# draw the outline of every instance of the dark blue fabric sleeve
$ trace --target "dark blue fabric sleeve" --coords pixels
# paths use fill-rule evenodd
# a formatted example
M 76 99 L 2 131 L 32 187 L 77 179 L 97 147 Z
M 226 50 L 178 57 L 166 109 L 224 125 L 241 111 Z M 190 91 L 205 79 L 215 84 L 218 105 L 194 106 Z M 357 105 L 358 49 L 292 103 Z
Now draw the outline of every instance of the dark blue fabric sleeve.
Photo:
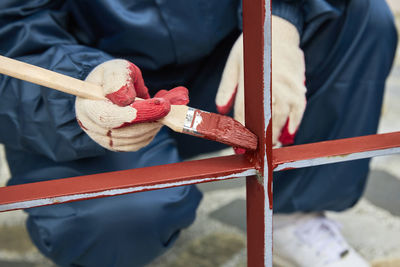
M 272 14 L 280 17 L 292 23 L 296 27 L 303 39 L 314 34 L 315 32 L 326 20 L 338 17 L 345 9 L 347 0 L 338 0 L 331 3 L 333 1 L 321 0 L 272 0 Z
M 237 13 L 238 19 L 238 26 L 241 31 L 243 30 L 243 9 L 242 0 L 240 2 L 239 0 Z
M 47 88 L 5 76 L 0 74 L 0 142 L 13 149 L 40 154 L 58 162 L 104 154 L 104 149 L 92 141 L 79 127 L 75 118 L 74 105 L 75 97 Z M 63 1 L 45 1 L 41 0 L 29 1 L 21 1 L 3 0 L 0 4 L 0 54 L 61 73 L 80 79 L 84 78 L 93 67 L 112 58 L 104 52 L 78 44 L 74 37 L 68 33 L 68 12 L 63 9 Z

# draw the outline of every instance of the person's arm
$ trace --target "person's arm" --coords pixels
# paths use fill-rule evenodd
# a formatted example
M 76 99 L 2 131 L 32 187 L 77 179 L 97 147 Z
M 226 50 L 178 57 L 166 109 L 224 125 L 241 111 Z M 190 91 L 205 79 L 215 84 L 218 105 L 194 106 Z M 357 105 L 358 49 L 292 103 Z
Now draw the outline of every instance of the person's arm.
M 304 55 L 300 47 L 300 36 L 299 32 L 302 30 L 302 14 L 300 10 L 300 1 L 273 1 L 272 32 L 272 113 L 273 145 L 288 145 L 293 143 L 295 135 L 302 118 L 306 104 L 305 71 Z M 241 35 L 232 49 L 223 74 L 216 98 L 216 103 L 218 112 L 225 114 L 234 106 L 234 115 L 237 120 L 244 122 L 244 94 L 243 59 L 243 41 Z M 287 17 L 287 19 L 274 14 L 274 10 L 281 15 Z
M 66 161 L 81 158 L 102 155 L 106 150 L 94 142 L 83 132 L 76 121 L 74 109 L 75 97 L 47 88 L 5 76 L 0 74 L 0 142 L 11 148 L 44 155 L 56 161 Z M 62 1 L 25 1 L 3 0 L 0 5 L 0 54 L 71 76 L 83 80 L 94 67 L 112 57 L 104 52 L 78 44 L 74 37 L 70 35 L 66 29 L 68 25 L 68 14 L 62 11 Z

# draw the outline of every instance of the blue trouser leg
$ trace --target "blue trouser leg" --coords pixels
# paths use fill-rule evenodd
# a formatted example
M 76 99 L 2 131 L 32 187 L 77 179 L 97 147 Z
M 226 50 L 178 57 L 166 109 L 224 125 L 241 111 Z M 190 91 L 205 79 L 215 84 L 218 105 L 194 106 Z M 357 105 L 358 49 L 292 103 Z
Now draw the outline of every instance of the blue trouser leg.
M 116 266 L 142 266 L 164 252 L 176 239 L 181 229 L 190 225 L 195 217 L 195 212 L 201 198 L 201 194 L 195 186 L 179 187 L 131 194 L 35 208 L 27 210 L 29 217 L 27 224 L 31 238 L 41 252 L 61 266 L 109 267 Z M 155 138 L 152 144 L 136 153 L 126 153 L 132 163 L 130 167 L 137 167 L 171 163 L 179 160 L 174 144 L 168 140 L 164 131 Z M 116 157 L 124 157 L 125 153 Z
M 41 207 L 29 212 L 30 215 L 27 224 L 29 232 L 35 244 L 43 254 L 49 257 L 61 266 L 109 267 L 116 266 L 143 266 L 165 251 L 176 239 L 181 229 L 190 225 L 195 217 L 195 211 L 200 199 L 200 194 L 195 186 L 187 186 L 97 199 L 68 203 L 56 206 Z
M 325 22 L 313 37 L 308 36 L 302 44 L 306 59 L 307 99 L 307 107 L 295 141 L 296 144 L 307 143 L 372 134 L 376 133 L 380 112 L 385 83 L 391 67 L 397 42 L 397 37 L 391 13 L 384 1 L 371 0 L 367 1 L 359 0 L 354 0 L 349 3 L 346 11 L 341 17 Z M 312 167 L 275 173 L 274 178 L 274 212 L 281 212 L 335 210 L 342 210 L 353 206 L 361 196 L 364 188 L 368 171 L 369 159 Z

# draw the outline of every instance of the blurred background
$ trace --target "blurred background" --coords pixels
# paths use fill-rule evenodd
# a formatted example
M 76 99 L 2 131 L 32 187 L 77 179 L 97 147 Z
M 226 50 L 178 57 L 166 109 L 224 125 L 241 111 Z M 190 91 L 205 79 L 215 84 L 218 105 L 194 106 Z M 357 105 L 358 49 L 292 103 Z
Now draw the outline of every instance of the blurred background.
M 199 185 L 204 194 L 204 198 L 200 206 L 195 223 L 189 228 L 183 231 L 175 246 L 165 254 L 152 263 L 148 267 L 185 267 L 189 266 L 200 267 L 239 267 L 246 266 L 246 217 L 245 186 L 244 179 L 236 179 L 230 181 L 218 182 Z M 335 219 L 342 225 L 342 232 L 352 246 L 376 267 L 400 267 L 400 154 L 391 156 L 379 157 L 372 159 L 368 183 L 364 197 L 354 208 L 342 213 L 328 213 L 328 217 Z M 0 267 L 49 267 L 54 265 L 40 254 L 31 242 L 25 228 L 26 215 L 21 211 L 0 213 Z M 380 133 L 396 131 L 400 131 L 400 53 L 398 49 L 394 66 L 387 82 L 385 97 L 379 129 Z M 3 148 L 0 144 L 0 186 L 4 186 L 9 176 L 7 165 L 5 161 Z M 400 0 L 387 0 L 395 15 L 397 28 L 400 29 Z M 206 157 L 230 154 L 231 150 L 226 150 L 216 155 L 203 155 Z

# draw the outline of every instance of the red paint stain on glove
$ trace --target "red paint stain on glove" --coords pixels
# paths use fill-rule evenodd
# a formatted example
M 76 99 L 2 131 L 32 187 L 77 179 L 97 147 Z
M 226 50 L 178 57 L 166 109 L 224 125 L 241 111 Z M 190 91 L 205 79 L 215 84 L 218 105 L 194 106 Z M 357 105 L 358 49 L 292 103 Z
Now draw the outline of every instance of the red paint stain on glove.
M 287 145 L 291 145 L 294 143 L 294 139 L 297 132 L 297 129 L 294 133 L 290 133 L 289 130 L 289 118 L 288 118 L 285 124 L 285 125 L 282 129 L 281 133 L 278 140 L 280 141 L 283 146 Z
M 118 90 L 112 93 L 106 95 L 106 96 L 112 103 L 117 105 L 120 106 L 126 106 L 130 104 L 134 101 L 136 96 L 136 92 L 133 84 L 131 83 L 127 83 L 127 84 L 123 86 Z
M 148 94 L 148 89 L 145 85 L 142 75 L 141 70 L 133 63 L 129 62 L 129 77 L 125 84 L 118 90 L 112 93 L 107 94 L 106 97 L 113 103 L 119 106 L 126 106 L 130 104 L 134 101 L 136 96 L 145 99 L 149 99 L 150 97 L 149 92 Z
M 170 103 L 164 99 L 160 98 L 153 98 L 149 99 L 136 101 L 129 106 L 136 109 L 137 111 L 136 117 L 133 121 L 124 123 L 118 127 L 114 128 L 116 129 L 120 128 L 137 123 L 150 122 L 154 122 L 164 117 L 169 113 L 170 109 Z
M 149 92 L 148 94 L 148 89 L 145 85 L 141 71 L 136 65 L 130 62 L 129 71 L 130 69 L 130 76 L 136 92 L 137 96 L 144 99 L 149 99 L 150 97 Z
M 162 98 L 168 101 L 172 105 L 187 105 L 189 102 L 188 89 L 182 86 L 179 86 L 168 91 L 166 90 L 161 90 L 156 93 L 154 97 L 157 98 Z

